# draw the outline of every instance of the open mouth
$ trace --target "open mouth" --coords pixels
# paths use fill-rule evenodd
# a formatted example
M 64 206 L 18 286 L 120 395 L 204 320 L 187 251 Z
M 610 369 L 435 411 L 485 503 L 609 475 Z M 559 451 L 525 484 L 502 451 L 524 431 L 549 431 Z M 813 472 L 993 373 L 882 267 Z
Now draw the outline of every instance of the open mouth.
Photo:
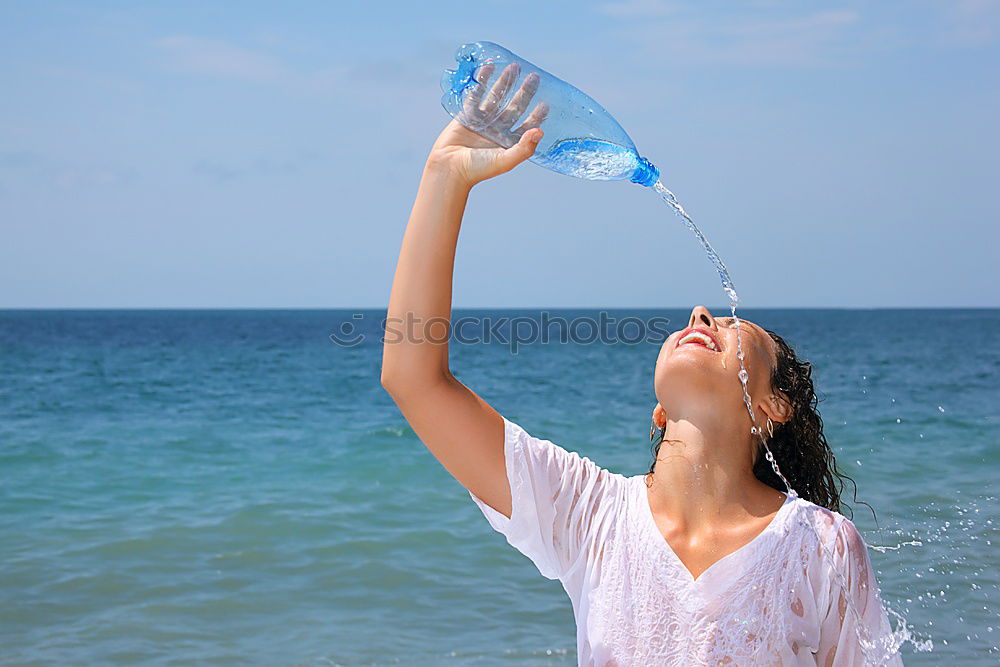
M 677 343 L 677 347 L 684 345 L 698 345 L 715 352 L 719 352 L 721 347 L 713 334 L 706 329 L 692 327 L 683 331 Z

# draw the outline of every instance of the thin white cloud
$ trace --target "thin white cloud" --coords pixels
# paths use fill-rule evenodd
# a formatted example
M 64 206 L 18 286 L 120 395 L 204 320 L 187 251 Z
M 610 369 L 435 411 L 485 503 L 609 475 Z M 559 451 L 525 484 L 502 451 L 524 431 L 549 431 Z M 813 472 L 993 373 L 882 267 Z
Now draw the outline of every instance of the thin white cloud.
M 660 17 L 672 14 L 676 11 L 675 5 L 667 0 L 624 0 L 604 4 L 597 8 L 599 12 L 609 16 L 624 18 L 637 18 Z
M 31 151 L 23 150 L 18 150 L 14 151 L 0 151 L 0 168 L 18 169 L 29 168 L 38 164 L 40 160 L 37 154 Z
M 59 188 L 68 189 L 98 187 L 113 187 L 134 181 L 134 173 L 111 168 L 96 166 L 75 167 L 65 166 L 51 170 L 49 178 Z
M 212 40 L 184 35 L 175 35 L 156 40 L 155 44 L 166 54 L 168 67 L 174 70 L 196 74 L 264 83 L 273 83 L 287 81 L 292 74 L 275 58 L 268 54 L 250 50 L 222 41 Z
M 942 37 L 943 43 L 947 46 L 969 47 L 984 46 L 993 42 L 1000 31 L 1000 0 L 959 0 L 950 6 L 951 11 L 946 19 L 947 27 Z
M 856 26 L 861 18 L 856 12 L 847 10 L 829 10 L 796 17 L 771 20 L 757 18 L 757 14 L 723 18 L 708 18 L 675 17 L 668 20 L 646 20 L 630 24 L 622 29 L 629 40 L 639 45 L 641 50 L 651 56 L 689 64 L 724 64 L 746 66 L 805 67 L 829 64 L 837 61 L 857 43 Z
M 195 75 L 253 83 L 278 86 L 304 93 L 324 94 L 337 91 L 343 88 L 350 70 L 348 66 L 338 65 L 307 71 L 294 68 L 275 55 L 263 50 L 254 50 L 223 41 L 185 35 L 173 35 L 156 40 L 154 44 L 164 57 L 164 66 L 173 71 Z
M 1000 9 L 1000 0 L 957 0 L 954 4 L 956 10 L 960 13 L 972 15 L 978 15 L 987 12 L 995 11 Z
M 795 34 L 805 31 L 813 31 L 850 24 L 856 22 L 860 16 L 855 12 L 847 10 L 827 11 L 801 17 L 783 20 L 765 21 L 747 21 L 724 26 L 723 30 L 736 34 L 749 35 L 755 37 Z

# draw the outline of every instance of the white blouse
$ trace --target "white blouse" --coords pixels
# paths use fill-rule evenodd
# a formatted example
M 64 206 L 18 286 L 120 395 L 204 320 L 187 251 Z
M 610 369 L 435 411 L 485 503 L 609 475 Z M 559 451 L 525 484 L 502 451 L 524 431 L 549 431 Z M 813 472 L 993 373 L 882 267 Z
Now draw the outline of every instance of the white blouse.
M 572 603 L 576 623 L 579 664 L 600 666 L 653 665 L 823 665 L 902 664 L 894 636 L 882 604 L 864 541 L 850 519 L 802 499 L 788 497 L 766 529 L 749 543 L 713 564 L 695 580 L 657 528 L 647 500 L 644 474 L 625 478 L 549 441 L 535 438 L 505 418 L 505 458 L 513 505 L 510 519 L 469 492 L 491 526 L 533 562 L 543 576 L 561 581 Z

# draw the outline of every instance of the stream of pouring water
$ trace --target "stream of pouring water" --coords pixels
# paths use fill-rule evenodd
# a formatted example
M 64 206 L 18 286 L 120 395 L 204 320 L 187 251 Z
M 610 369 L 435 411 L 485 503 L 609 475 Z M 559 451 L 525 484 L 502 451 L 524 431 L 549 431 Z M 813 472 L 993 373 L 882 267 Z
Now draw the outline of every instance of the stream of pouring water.
M 739 297 L 727 268 L 708 240 L 686 212 L 673 193 L 663 185 L 660 180 L 653 187 L 663 201 L 669 205 L 703 246 L 709 259 L 717 270 L 725 293 L 729 297 L 732 316 L 737 333 L 737 357 L 740 368 L 738 376 L 741 382 L 744 402 L 751 420 L 751 434 L 757 436 L 765 452 L 765 457 L 786 488 L 788 495 L 795 499 L 798 495 L 781 471 L 768 445 L 762 428 L 757 426 L 751 398 L 747 389 L 748 375 L 744 363 L 740 320 L 736 313 Z M 867 662 L 883 664 L 888 656 L 895 654 L 904 642 L 911 641 L 918 650 L 925 651 L 931 650 L 932 645 L 929 640 L 919 641 L 913 636 L 906 619 L 883 603 L 887 612 L 899 622 L 890 637 L 873 638 L 856 606 L 852 596 L 846 595 L 846 600 L 853 616 L 860 646 Z M 805 521 L 806 525 L 811 528 L 830 563 L 835 562 L 833 553 L 812 521 Z M 833 571 L 844 590 L 850 590 L 844 575 L 834 566 Z
M 741 382 L 744 402 L 751 420 L 751 434 L 758 437 L 765 450 L 765 457 L 785 486 L 788 494 L 793 498 L 797 498 L 798 494 L 791 486 L 780 470 L 763 434 L 763 429 L 757 426 L 751 399 L 748 392 L 748 374 L 744 365 L 744 354 L 742 346 L 741 322 L 736 312 L 739 301 L 739 297 L 727 268 L 724 263 L 705 236 L 688 215 L 673 193 L 663 185 L 661 181 L 657 181 L 653 188 L 667 204 L 671 206 L 687 227 L 698 239 L 704 247 L 708 257 L 719 274 L 723 288 L 730 300 L 731 311 L 737 334 L 737 357 L 740 368 L 738 376 Z

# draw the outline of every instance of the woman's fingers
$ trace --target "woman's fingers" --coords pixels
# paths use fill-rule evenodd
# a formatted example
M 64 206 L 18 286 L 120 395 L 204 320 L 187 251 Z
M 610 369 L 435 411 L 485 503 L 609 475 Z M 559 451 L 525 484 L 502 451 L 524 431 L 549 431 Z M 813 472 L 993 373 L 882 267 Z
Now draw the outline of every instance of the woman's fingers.
M 527 159 L 534 152 L 537 142 L 521 143 L 524 136 L 543 123 L 549 112 L 549 105 L 544 102 L 537 104 L 528 116 L 515 131 L 509 129 L 524 113 L 540 86 L 540 76 L 536 73 L 529 73 L 511 99 L 509 104 L 497 115 L 497 110 L 509 94 L 520 73 L 520 66 L 516 63 L 510 63 L 502 71 L 487 91 L 487 86 L 495 70 L 495 63 L 486 63 L 478 69 L 475 76 L 477 83 L 467 94 L 463 103 L 463 123 L 468 123 L 480 135 L 501 146 L 509 146 L 511 151 L 521 148 L 502 159 L 510 161 L 529 145 L 532 151 L 518 160 Z
M 504 69 L 499 77 L 485 97 L 480 107 L 480 111 L 487 117 L 493 114 L 496 110 L 499 104 L 505 99 L 513 84 L 516 80 L 519 73 L 520 67 L 515 63 L 511 63 Z
M 497 119 L 496 124 L 502 128 L 508 128 L 521 117 L 533 97 L 537 91 L 539 85 L 540 79 L 539 75 L 535 73 L 530 73 L 524 80 L 522 84 L 514 95 L 510 103 Z
M 463 103 L 463 109 L 466 116 L 478 114 L 480 101 L 484 95 L 487 84 L 494 71 L 495 67 L 493 63 L 486 63 L 480 67 L 475 76 L 477 83 L 467 94 Z
M 545 120 L 549 112 L 549 104 L 543 101 L 538 104 L 519 127 L 510 133 L 516 136 L 519 136 L 525 133 L 530 129 L 539 127 Z

